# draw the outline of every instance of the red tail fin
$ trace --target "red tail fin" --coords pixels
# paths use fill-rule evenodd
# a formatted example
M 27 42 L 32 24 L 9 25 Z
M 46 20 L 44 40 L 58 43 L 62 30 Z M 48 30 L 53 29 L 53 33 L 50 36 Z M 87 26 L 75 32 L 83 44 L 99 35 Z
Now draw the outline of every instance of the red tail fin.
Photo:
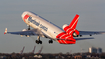
M 73 29 L 75 29 L 78 21 L 79 19 L 79 15 L 77 13 L 74 18 L 70 24 L 69 27 Z

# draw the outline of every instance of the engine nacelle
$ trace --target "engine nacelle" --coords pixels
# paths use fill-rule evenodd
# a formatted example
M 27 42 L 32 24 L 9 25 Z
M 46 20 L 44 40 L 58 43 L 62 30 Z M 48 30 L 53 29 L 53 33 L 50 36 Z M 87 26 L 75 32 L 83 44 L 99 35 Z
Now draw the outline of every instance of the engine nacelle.
M 31 37 L 29 35 L 25 35 L 27 37 Z
M 28 31 L 28 29 L 24 29 L 21 31 Z M 29 35 L 25 35 L 27 37 L 31 37 Z M 20 36 L 23 37 L 23 35 Z
M 70 26 L 68 24 L 64 24 L 62 27 L 63 31 L 65 27 Z
M 27 29 L 23 29 L 22 31 L 27 31 Z
M 62 27 L 65 32 L 69 35 L 73 35 L 74 37 L 78 37 L 79 33 L 79 31 L 75 29 L 69 27 L 69 25 L 65 24 L 64 23 L 63 27 Z
M 78 37 L 78 36 L 74 31 L 73 33 L 73 37 Z

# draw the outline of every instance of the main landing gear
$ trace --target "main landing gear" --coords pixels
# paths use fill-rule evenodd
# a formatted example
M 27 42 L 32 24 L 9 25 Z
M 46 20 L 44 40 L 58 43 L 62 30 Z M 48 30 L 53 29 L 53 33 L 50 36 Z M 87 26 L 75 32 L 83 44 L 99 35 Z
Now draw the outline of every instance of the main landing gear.
M 42 44 L 42 41 L 40 40 L 40 36 L 37 37 L 38 40 L 36 40 L 37 45 L 38 44 Z
M 40 36 L 37 37 L 38 40 L 34 41 L 38 44 L 42 44 L 42 41 L 40 40 Z M 49 40 L 49 44 L 53 43 L 53 40 Z
M 53 40 L 49 40 L 49 44 L 54 42 L 53 41 Z

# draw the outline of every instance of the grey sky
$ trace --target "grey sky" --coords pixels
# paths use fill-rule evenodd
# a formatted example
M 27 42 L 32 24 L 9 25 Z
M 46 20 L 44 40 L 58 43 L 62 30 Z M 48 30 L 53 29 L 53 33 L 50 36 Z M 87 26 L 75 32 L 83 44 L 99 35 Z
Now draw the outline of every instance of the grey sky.
M 0 3 L 0 52 L 6 53 L 10 53 L 14 52 L 18 53 L 23 47 L 24 45 L 25 47 L 25 51 L 23 52 L 28 52 L 32 51 L 35 45 L 36 45 L 36 51 L 34 52 L 38 52 L 38 51 L 41 47 L 42 46 L 44 47 L 42 52 L 45 53 L 55 53 L 64 52 L 62 53 L 70 52 L 72 49 L 72 53 L 79 52 L 81 52 L 81 48 L 84 49 L 84 53 L 86 50 L 86 52 L 88 51 L 88 47 L 94 46 L 95 47 L 99 47 L 103 48 L 104 53 L 105 51 L 105 35 L 94 35 L 95 39 L 91 40 L 78 41 L 76 44 L 72 45 L 63 45 L 56 42 L 55 42 L 52 44 L 48 44 L 48 39 L 42 38 L 40 39 L 43 41 L 43 45 L 37 45 L 34 41 L 38 37 L 32 37 L 30 38 L 17 36 L 15 35 L 5 35 L 3 34 L 6 27 L 8 28 L 8 31 L 19 31 L 25 28 L 27 28 L 27 25 L 23 22 L 21 18 L 21 14 L 25 11 L 32 11 L 43 17 L 48 20 L 61 27 L 62 27 L 63 24 L 69 24 L 72 20 L 76 13 L 80 15 L 80 18 L 77 27 L 78 30 L 97 31 L 105 31 L 105 0 L 20 0 L 22 1 L 18 0 L 1 0 Z M 84 36 L 87 37 L 89 36 Z

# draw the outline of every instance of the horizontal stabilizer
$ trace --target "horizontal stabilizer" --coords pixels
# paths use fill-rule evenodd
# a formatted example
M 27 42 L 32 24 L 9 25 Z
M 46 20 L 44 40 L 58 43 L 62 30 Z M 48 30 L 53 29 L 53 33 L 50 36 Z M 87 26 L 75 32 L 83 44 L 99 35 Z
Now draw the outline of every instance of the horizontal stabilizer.
M 79 40 L 83 40 L 94 39 L 93 37 L 88 37 L 90 38 L 74 38 L 78 41 Z
M 105 31 L 79 31 L 79 35 L 94 35 L 101 34 L 105 34 Z

